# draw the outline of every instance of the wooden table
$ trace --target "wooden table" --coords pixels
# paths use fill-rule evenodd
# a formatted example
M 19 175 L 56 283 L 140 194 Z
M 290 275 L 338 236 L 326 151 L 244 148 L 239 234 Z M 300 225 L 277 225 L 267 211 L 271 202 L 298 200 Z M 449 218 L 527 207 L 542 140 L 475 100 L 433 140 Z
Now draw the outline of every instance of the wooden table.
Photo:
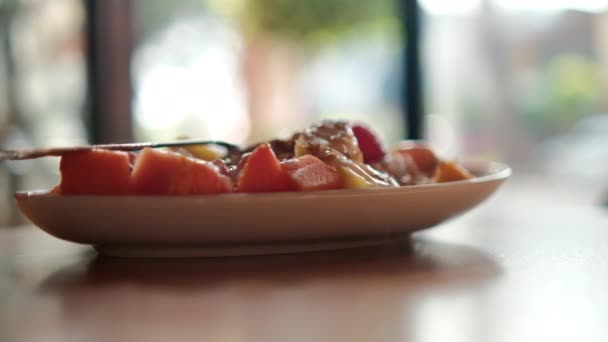
M 0 229 L 0 341 L 375 341 L 608 341 L 608 210 L 587 204 L 566 193 L 533 188 L 528 184 L 511 182 L 493 198 L 469 214 L 390 246 L 318 253 L 253 257 L 168 260 L 147 260 L 99 258 L 89 248 L 57 240 L 31 227 Z

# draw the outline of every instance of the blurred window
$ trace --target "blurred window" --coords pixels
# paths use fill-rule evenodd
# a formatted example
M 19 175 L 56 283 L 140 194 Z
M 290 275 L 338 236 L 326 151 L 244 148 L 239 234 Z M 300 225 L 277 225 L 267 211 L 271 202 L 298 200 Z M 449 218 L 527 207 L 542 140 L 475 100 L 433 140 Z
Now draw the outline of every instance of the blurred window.
M 86 89 L 85 55 L 83 34 L 84 20 L 84 9 L 80 0 L 2 0 L 0 4 L 0 144 L 4 147 L 18 147 L 79 144 L 88 141 L 83 115 Z M 19 219 L 12 207 L 12 193 L 18 189 L 47 188 L 58 181 L 58 160 L 48 158 L 34 161 L 0 163 L 0 185 L 3 190 L 0 200 L 0 224 L 16 223 Z
M 388 135 L 393 142 L 403 136 L 400 96 L 402 39 L 399 12 L 394 1 L 336 0 L 297 1 L 293 0 L 221 1 L 182 0 L 170 2 L 159 0 L 141 0 L 135 2 L 140 39 L 133 58 L 133 72 L 135 93 L 134 106 L 136 137 L 141 140 L 171 139 L 178 135 L 223 139 L 240 143 L 257 141 L 289 133 L 321 118 L 346 118 L 369 121 Z
M 608 4 L 604 1 L 591 0 L 579 1 L 532 1 L 470 0 L 459 2 L 424 0 L 420 2 L 425 14 L 422 40 L 424 45 L 423 69 L 425 73 L 428 135 L 446 156 L 474 156 L 502 160 L 514 165 L 517 179 L 529 177 L 544 183 L 571 186 L 588 198 L 596 200 L 608 187 L 605 176 L 608 172 L 608 130 L 607 123 L 608 103 L 604 95 L 608 90 Z

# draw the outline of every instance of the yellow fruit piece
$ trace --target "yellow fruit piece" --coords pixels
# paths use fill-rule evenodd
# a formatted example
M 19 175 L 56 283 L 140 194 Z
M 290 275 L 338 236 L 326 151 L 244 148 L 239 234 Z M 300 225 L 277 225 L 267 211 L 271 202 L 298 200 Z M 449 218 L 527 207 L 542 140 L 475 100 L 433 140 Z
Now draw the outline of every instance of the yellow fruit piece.
M 304 155 L 308 155 L 311 154 L 311 151 L 306 147 L 297 141 L 296 141 L 294 149 L 294 153 L 295 157 L 300 157 Z
M 226 153 L 222 147 L 213 145 L 194 145 L 190 146 L 184 146 L 179 148 L 188 152 L 192 157 L 207 161 L 212 161 L 220 159 L 224 157 Z
M 376 187 L 376 185 L 368 181 L 363 177 L 359 175 L 349 168 L 342 166 L 338 168 L 338 170 L 343 182 L 343 187 L 346 189 L 366 189 Z
M 463 180 L 473 178 L 473 175 L 463 167 L 458 164 L 454 162 L 440 161 L 433 177 L 433 182 L 440 183 L 449 182 Z

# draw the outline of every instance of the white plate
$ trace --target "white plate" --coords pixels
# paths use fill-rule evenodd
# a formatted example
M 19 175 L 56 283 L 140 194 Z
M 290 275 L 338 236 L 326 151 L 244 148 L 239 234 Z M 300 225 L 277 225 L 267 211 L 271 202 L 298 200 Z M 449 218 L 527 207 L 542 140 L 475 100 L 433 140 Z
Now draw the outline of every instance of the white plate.
M 330 249 L 382 242 L 388 238 L 431 227 L 472 208 L 490 196 L 512 172 L 508 166 L 491 162 L 466 163 L 467 168 L 480 177 L 469 180 L 438 184 L 367 190 L 341 190 L 301 193 L 233 194 L 210 196 L 62 196 L 50 194 L 46 191 L 20 192 L 15 195 L 19 209 L 36 225 L 53 236 L 70 241 L 94 245 L 101 253 L 129 256 L 181 256 L 243 254 L 263 254 L 283 252 Z

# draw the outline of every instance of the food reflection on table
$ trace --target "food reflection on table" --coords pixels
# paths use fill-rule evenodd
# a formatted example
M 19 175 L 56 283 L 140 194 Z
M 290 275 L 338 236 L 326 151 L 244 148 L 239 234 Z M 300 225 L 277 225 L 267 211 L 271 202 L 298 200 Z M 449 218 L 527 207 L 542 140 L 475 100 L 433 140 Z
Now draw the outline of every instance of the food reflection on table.
M 409 317 L 421 315 L 413 312 L 426 310 L 432 296 L 457 297 L 459 293 L 483 288 L 501 273 L 500 269 L 491 258 L 474 248 L 419 239 L 400 241 L 387 246 L 328 252 L 252 257 L 160 260 L 146 259 L 95 258 L 85 265 L 80 264 L 58 270 L 42 281 L 38 288 L 40 294 L 59 295 L 61 320 L 72 328 L 81 327 L 84 339 L 89 334 L 105 340 L 158 339 L 177 337 L 216 340 L 304 341 L 324 338 L 359 341 L 369 340 L 398 341 L 418 333 L 418 329 L 429 329 Z

